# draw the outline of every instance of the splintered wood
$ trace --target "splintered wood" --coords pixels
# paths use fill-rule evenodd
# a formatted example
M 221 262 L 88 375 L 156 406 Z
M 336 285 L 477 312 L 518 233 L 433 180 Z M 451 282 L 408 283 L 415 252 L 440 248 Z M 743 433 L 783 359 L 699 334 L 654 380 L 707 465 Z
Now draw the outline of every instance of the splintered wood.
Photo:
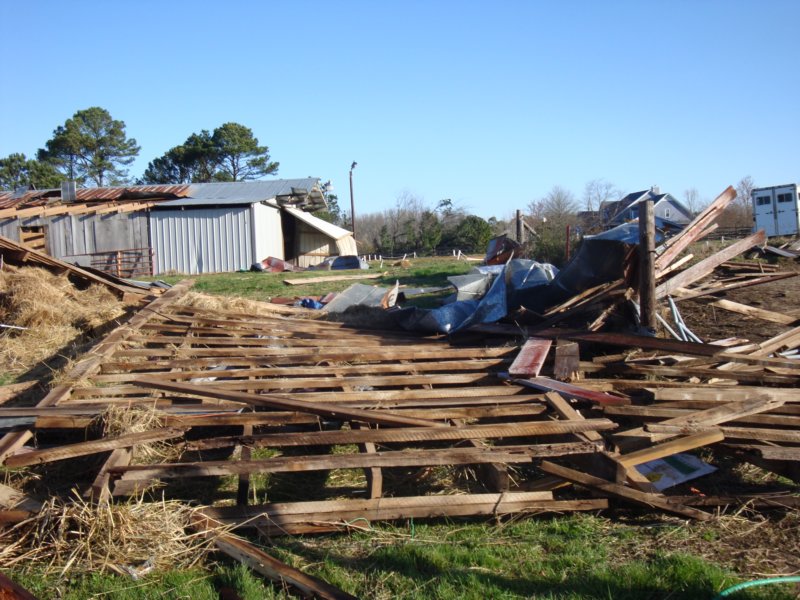
M 715 220 L 735 195 L 729 188 L 677 237 L 665 244 L 655 262 L 656 296 L 698 301 L 784 330 L 757 343 L 735 340 L 704 343 L 600 330 L 612 310 L 630 302 L 635 273 L 584 291 L 537 316 L 542 322 L 530 327 L 496 324 L 471 328 L 472 344 L 454 345 L 441 337 L 354 328 L 320 319 L 318 312 L 266 305 L 259 315 L 182 304 L 189 282 L 173 287 L 99 342 L 35 407 L 0 406 L 0 420 L 21 419 L 0 441 L 0 457 L 8 467 L 67 463 L 92 455 L 104 457 L 81 491 L 96 499 L 129 495 L 157 486 L 168 496 L 211 503 L 204 518 L 229 526 L 256 527 L 269 535 L 333 531 L 376 520 L 615 509 L 655 510 L 704 521 L 713 515 L 699 508 L 738 503 L 773 506 L 772 500 L 731 490 L 692 498 L 679 486 L 676 494 L 644 476 L 647 464 L 703 449 L 703 458 L 732 457 L 800 482 L 800 376 L 798 312 L 789 315 L 716 297 L 716 293 L 772 281 L 792 274 L 755 263 L 730 263 L 733 258 L 765 239 L 759 232 L 691 265 L 679 254 L 716 227 Z M 156 416 L 142 429 L 102 433 L 97 423 L 118 411 L 147 411 Z M 0 522 L 18 522 L 35 509 L 36 501 L 10 493 L 1 505 Z M 64 444 L 27 448 L 38 431 L 64 430 Z M 552 325 L 594 309 L 587 327 L 557 330 Z M 222 537 L 217 542 L 241 558 L 251 552 Z M 147 453 L 142 450 L 154 444 L 173 448 L 171 453 Z M 480 332 L 503 337 L 489 345 L 475 335 Z

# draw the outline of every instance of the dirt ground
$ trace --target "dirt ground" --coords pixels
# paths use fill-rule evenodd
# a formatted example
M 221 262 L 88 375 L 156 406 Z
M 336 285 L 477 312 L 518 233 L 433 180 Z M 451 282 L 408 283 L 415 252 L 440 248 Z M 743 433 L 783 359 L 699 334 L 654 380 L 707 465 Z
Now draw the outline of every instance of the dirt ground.
M 689 328 L 705 342 L 735 337 L 746 338 L 752 342 L 759 342 L 779 334 L 787 330 L 788 326 L 748 317 L 709 305 L 716 298 L 712 296 L 707 296 L 676 303 L 680 312 Z M 776 264 L 781 272 L 796 272 L 797 276 L 770 283 L 732 290 L 717 297 L 762 309 L 800 318 L 800 262 L 789 259 L 780 259 Z M 663 315 L 669 322 L 673 321 L 668 311 Z

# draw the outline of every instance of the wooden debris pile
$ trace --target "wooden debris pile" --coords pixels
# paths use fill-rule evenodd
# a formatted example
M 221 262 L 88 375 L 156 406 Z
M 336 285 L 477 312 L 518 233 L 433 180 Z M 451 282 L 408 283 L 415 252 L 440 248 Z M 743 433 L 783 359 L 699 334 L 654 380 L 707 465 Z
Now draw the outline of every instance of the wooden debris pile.
M 319 311 L 274 305 L 266 315 L 183 304 L 190 282 L 181 283 L 158 297 L 98 343 L 36 406 L 0 405 L 0 419 L 12 427 L 0 440 L 0 458 L 9 469 L 75 464 L 90 457 L 91 477 L 73 482 L 85 497 L 98 502 L 136 496 L 155 487 L 167 497 L 210 505 L 195 517 L 195 527 L 226 552 L 289 578 L 286 572 L 240 540 L 211 527 L 254 527 L 269 535 L 336 531 L 382 520 L 578 511 L 638 507 L 705 521 L 714 515 L 703 508 L 746 503 L 757 506 L 796 506 L 800 441 L 800 363 L 792 353 L 800 347 L 800 330 L 793 315 L 739 306 L 713 294 L 789 276 L 778 268 L 731 260 L 764 238 L 757 232 L 690 266 L 679 254 L 715 227 L 714 218 L 733 197 L 730 189 L 667 246 L 655 261 L 656 296 L 681 302 L 702 297 L 722 308 L 781 327 L 780 333 L 759 341 L 719 340 L 708 343 L 587 329 L 576 330 L 498 325 L 473 328 L 463 340 L 357 328 L 319 319 Z M 748 462 L 783 477 L 768 490 L 708 489 L 701 495 L 663 492 L 636 467 L 700 448 L 708 461 Z M 603 312 L 628 302 L 635 295 L 626 280 L 600 286 L 552 310 L 550 319 L 613 295 Z M 39 511 L 36 499 L 9 488 L 0 490 L 0 522 L 19 523 Z M 120 409 L 150 415 L 141 428 L 97 428 L 98 419 Z M 170 444 L 177 452 L 141 452 L 153 444 Z M 300 586 L 324 585 L 294 573 Z M 0 399 L 14 396 L 0 389 Z

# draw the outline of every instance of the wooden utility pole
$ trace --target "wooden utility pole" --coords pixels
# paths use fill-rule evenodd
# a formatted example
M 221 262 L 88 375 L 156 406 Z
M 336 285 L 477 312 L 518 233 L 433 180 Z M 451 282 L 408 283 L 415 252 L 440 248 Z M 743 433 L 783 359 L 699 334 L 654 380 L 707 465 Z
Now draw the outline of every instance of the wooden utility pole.
M 521 210 L 517 209 L 516 212 L 516 241 L 521 244 L 524 243 L 523 237 L 524 233 L 523 223 Z
M 655 225 L 654 206 L 653 202 L 647 200 L 640 203 L 639 214 L 639 255 L 640 259 L 639 282 L 640 317 L 641 327 L 650 332 L 655 333 L 657 327 L 656 314 L 655 259 Z

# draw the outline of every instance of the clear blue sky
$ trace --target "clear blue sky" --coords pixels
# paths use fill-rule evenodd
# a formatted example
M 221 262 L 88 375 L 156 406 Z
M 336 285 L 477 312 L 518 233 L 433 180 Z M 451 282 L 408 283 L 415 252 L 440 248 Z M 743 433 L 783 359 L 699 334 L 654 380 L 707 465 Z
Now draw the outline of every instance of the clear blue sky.
M 19 151 L 31 156 L 74 111 L 100 105 L 125 124 L 142 149 L 129 174 L 139 176 L 149 162 L 194 133 L 232 120 L 250 127 L 280 165 L 279 178 L 317 176 L 332 180 L 342 204 L 349 205 L 348 168 L 355 159 L 356 214 L 388 209 L 405 190 L 432 205 L 446 197 L 479 216 L 503 218 L 560 185 L 581 198 L 586 181 L 602 177 L 627 192 L 655 185 L 678 196 L 692 186 L 707 200 L 748 174 L 761 186 L 800 181 L 800 3 L 796 1 L 513 1 L 293 2 L 39 1 L 3 0 L 0 5 L 5 51 L 0 99 L 0 157 Z

